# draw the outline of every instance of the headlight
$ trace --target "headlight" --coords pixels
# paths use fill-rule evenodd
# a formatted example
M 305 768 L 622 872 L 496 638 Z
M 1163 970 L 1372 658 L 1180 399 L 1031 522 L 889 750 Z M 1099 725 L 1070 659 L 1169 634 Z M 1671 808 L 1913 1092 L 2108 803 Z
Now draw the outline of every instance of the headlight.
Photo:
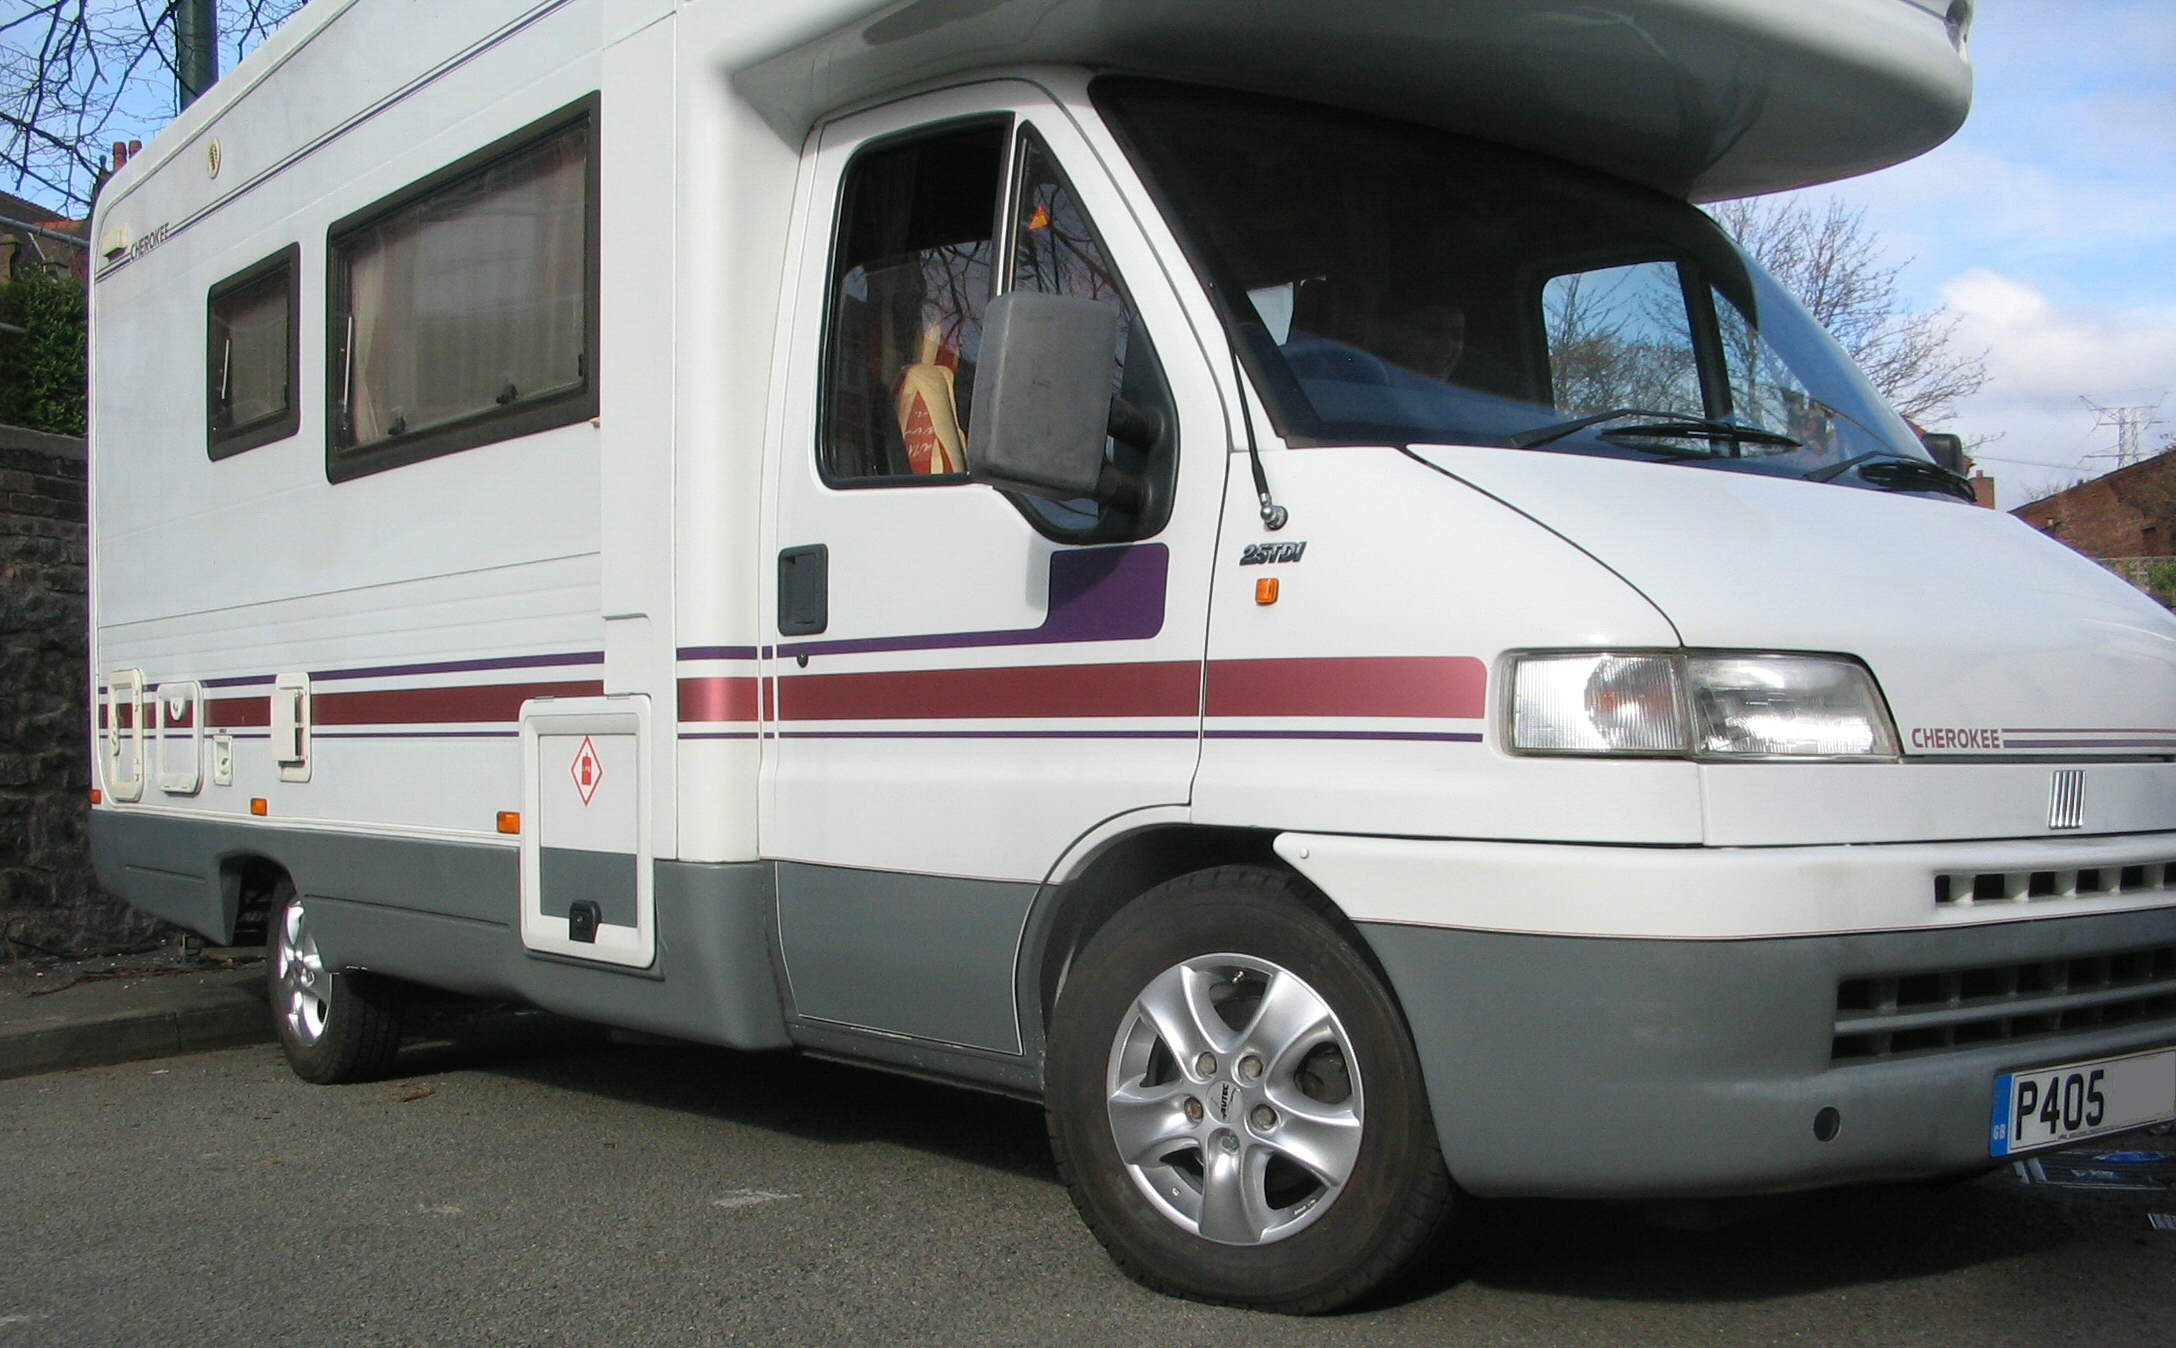
M 1682 756 L 1702 758 L 1888 758 L 1897 755 L 1895 734 L 1872 676 L 1857 661 L 1831 656 L 1736 653 L 1645 653 L 1581 652 L 1518 656 L 1512 669 L 1511 742 L 1516 751 L 1529 753 Z

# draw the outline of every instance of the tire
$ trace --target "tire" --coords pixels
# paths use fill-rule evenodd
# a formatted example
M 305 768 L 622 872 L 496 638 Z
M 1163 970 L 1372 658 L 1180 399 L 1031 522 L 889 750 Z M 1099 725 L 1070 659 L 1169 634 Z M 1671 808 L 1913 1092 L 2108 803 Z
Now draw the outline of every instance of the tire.
M 1300 882 L 1278 870 L 1242 865 L 1195 873 L 1156 887 L 1121 911 L 1080 953 L 1057 1002 L 1048 1039 L 1046 1115 L 1059 1169 L 1083 1218 L 1123 1271 L 1149 1288 L 1199 1300 L 1291 1313 L 1333 1311 L 1385 1286 L 1431 1245 L 1448 1221 L 1454 1202 L 1407 1028 L 1393 999 L 1346 934 L 1305 900 Z
M 269 984 L 276 1032 L 289 1066 L 300 1078 L 319 1085 L 373 1080 L 389 1072 L 399 1048 L 401 1028 L 397 999 L 389 985 L 364 973 L 330 971 L 319 955 L 305 902 L 283 882 L 272 901 Z

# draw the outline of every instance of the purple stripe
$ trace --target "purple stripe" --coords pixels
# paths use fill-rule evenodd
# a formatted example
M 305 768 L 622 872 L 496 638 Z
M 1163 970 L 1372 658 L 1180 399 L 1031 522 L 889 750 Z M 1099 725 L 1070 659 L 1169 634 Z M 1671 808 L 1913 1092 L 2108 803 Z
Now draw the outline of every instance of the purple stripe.
M 1188 740 L 1196 738 L 1196 732 L 1191 730 L 1157 731 L 1153 730 L 992 730 L 985 731 L 963 730 L 959 731 L 818 731 L 773 733 L 772 738 L 795 739 L 887 739 L 1006 740 Z
M 2033 740 L 2006 738 L 2011 732 L 2005 732 L 2004 748 L 2176 748 L 2176 738 L 2120 740 L 2108 739 L 2059 739 Z
M 2031 727 L 2001 730 L 2004 735 L 2047 735 L 2064 734 L 2097 735 L 2124 734 L 2162 736 L 2176 736 L 2176 728 L 2160 727 Z
M 1033 628 L 783 643 L 776 648 L 779 655 L 812 655 L 1023 646 L 1063 643 L 1145 640 L 1159 635 L 1164 623 L 1169 551 L 1162 543 L 1126 547 L 1067 550 L 1051 554 L 1046 615 L 1040 625 Z
M 1182 740 L 1197 738 L 1194 730 L 965 730 L 957 731 L 788 731 L 765 736 L 784 739 L 971 740 Z M 1484 738 L 1479 733 L 1308 730 L 1213 730 L 1206 733 L 1210 739 L 1396 741 L 1478 743 Z M 752 733 L 737 735 L 683 735 L 679 738 L 756 738 Z
M 499 657 L 480 660 L 438 662 L 316 671 L 309 675 L 314 680 L 337 680 L 531 668 L 595 665 L 604 664 L 604 652 L 599 651 L 547 655 Z M 203 679 L 199 682 L 206 689 L 266 686 L 276 683 L 276 675 L 253 675 Z
M 484 739 L 519 738 L 519 731 L 411 732 L 341 732 L 313 730 L 312 737 L 319 739 L 370 740 Z
M 762 737 L 759 732 L 751 730 L 742 732 L 702 732 L 682 733 L 677 737 L 681 740 L 755 740 Z
M 1207 731 L 1207 737 L 1214 739 L 1417 741 L 1471 743 L 1480 743 L 1484 737 L 1479 733 L 1317 730 L 1212 730 Z
M 500 657 L 480 660 L 435 662 L 418 664 L 368 667 L 312 672 L 312 680 L 333 680 L 424 675 L 429 674 L 603 664 L 605 659 L 603 651 L 546 655 Z
M 759 657 L 759 649 L 754 646 L 699 646 L 681 648 L 676 651 L 677 659 L 685 661 L 708 660 L 752 660 Z

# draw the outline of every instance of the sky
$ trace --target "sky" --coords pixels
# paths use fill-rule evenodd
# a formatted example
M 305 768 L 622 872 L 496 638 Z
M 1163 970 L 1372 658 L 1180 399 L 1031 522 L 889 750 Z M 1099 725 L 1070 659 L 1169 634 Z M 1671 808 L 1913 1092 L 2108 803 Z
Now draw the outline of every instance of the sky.
M 2142 442 L 2149 453 L 2176 432 L 2176 0 L 1981 0 L 1968 45 L 1975 72 L 1974 105 L 1965 125 L 1948 143 L 1913 161 L 1865 177 L 1800 193 L 1817 204 L 1831 195 L 1860 210 L 1892 262 L 1907 262 L 1899 279 L 1904 301 L 1916 309 L 1944 306 L 1958 317 L 1959 344 L 1987 352 L 1989 379 L 1946 428 L 1982 442 L 1973 453 L 1981 469 L 1997 479 L 1999 504 L 2007 510 L 2114 467 L 2117 434 L 2085 400 L 2107 407 L 2153 406 Z

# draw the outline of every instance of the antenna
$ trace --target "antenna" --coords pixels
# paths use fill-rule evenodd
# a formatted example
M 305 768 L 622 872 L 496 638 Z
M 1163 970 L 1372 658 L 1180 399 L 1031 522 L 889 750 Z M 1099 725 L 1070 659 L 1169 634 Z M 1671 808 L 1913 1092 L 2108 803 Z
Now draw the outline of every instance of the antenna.
M 2111 458 L 2116 461 L 2113 471 L 2140 461 L 2146 456 L 2142 448 L 2146 430 L 2162 421 L 2154 415 L 2160 406 L 2160 398 L 2151 404 L 2116 406 L 2104 405 L 2082 395 L 2080 399 L 2099 414 L 2094 429 L 2113 428 L 2117 433 L 2117 447 L 2112 451 L 2103 451 L 2083 456 L 2088 459 Z

